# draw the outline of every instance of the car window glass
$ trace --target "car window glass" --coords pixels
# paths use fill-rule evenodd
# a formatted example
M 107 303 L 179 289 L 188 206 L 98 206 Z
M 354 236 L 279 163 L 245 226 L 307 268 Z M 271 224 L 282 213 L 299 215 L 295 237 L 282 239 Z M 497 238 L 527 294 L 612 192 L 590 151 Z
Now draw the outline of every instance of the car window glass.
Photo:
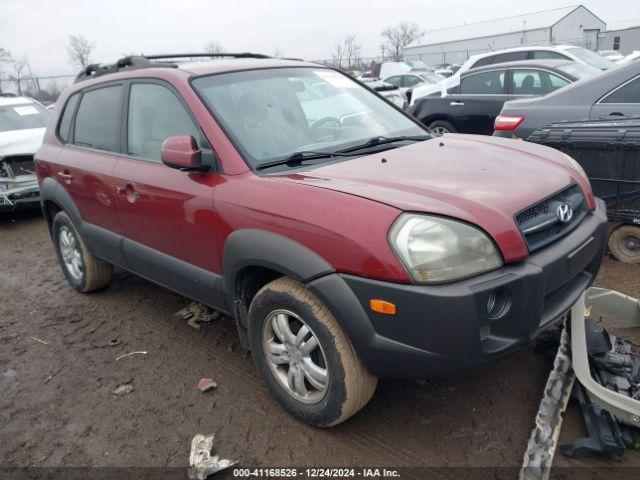
M 527 51 L 520 51 L 518 52 L 510 52 L 496 55 L 492 57 L 491 63 L 494 64 L 523 60 L 525 60 L 527 56 Z
M 504 84 L 505 70 L 497 70 L 495 71 L 485 72 L 473 74 L 462 78 L 460 88 L 460 94 L 500 94 L 504 93 Z
M 82 97 L 75 120 L 75 128 L 74 143 L 94 148 L 115 151 L 119 151 L 119 137 L 121 102 L 123 88 L 120 84 L 101 88 L 85 92 Z
M 489 65 L 493 62 L 492 61 L 493 57 L 489 56 L 489 57 L 482 58 L 475 62 L 471 68 L 476 68 Z
M 18 102 L 10 102 L 4 105 L 0 106 L 0 132 L 33 129 L 46 127 L 48 121 L 50 116 L 50 112 L 39 104 L 18 99 Z
M 569 58 L 564 55 L 557 52 L 540 50 L 541 51 L 535 51 L 531 52 L 530 58 L 539 60 L 548 59 L 555 59 L 564 60 Z
M 635 79 L 619 88 L 608 95 L 602 100 L 602 103 L 640 104 L 640 77 L 636 77 Z
M 71 126 L 73 115 L 75 112 L 76 106 L 80 97 L 81 96 L 77 93 L 70 97 L 66 104 L 61 120 L 60 119 L 59 134 L 61 139 L 66 142 L 69 140 Z
M 394 76 L 385 80 L 386 82 L 391 84 L 397 87 L 400 87 L 402 83 L 402 77 L 400 76 Z
M 423 83 L 421 79 L 415 76 L 411 75 L 408 75 L 404 77 L 403 87 L 413 87 L 421 83 Z
M 165 139 L 171 136 L 182 135 L 190 135 L 199 140 L 199 130 L 195 125 L 185 108 L 174 94 L 167 88 L 161 85 L 140 83 L 131 85 L 128 114 L 128 153 L 138 157 L 161 162 L 161 147 Z
M 523 70 L 513 69 L 513 93 L 517 95 L 543 95 L 567 85 L 568 81 L 558 76 L 545 71 L 530 69 L 521 69 Z

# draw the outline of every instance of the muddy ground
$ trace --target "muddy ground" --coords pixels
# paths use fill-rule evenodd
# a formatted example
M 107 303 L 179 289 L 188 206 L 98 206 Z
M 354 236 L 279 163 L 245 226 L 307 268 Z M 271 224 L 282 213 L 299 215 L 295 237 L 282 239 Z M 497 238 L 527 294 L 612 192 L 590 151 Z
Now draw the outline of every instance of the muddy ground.
M 254 369 L 251 358 L 240 349 L 231 319 L 218 320 L 198 332 L 173 315 L 190 302 L 175 294 L 120 270 L 110 287 L 88 296 L 74 292 L 68 285 L 57 264 L 45 224 L 38 212 L 6 215 L 0 221 L 0 467 L 53 466 L 186 466 L 191 439 L 195 433 L 216 433 L 216 451 L 247 466 L 502 466 L 519 467 L 554 354 L 542 341 L 470 376 L 444 381 L 382 381 L 369 406 L 345 424 L 326 430 L 315 429 L 291 418 L 272 399 Z M 607 259 L 597 283 L 640 297 L 640 269 Z M 640 470 L 640 453 L 630 451 L 621 460 L 594 456 L 570 460 L 557 453 L 554 466 L 634 466 Z M 585 432 L 577 406 L 568 410 L 562 432 L 562 441 L 572 440 Z M 212 377 L 220 384 L 217 390 L 204 394 L 195 389 L 200 377 Z M 134 391 L 121 397 L 111 393 L 118 385 L 131 381 Z M 147 351 L 115 361 L 116 357 L 134 351 Z

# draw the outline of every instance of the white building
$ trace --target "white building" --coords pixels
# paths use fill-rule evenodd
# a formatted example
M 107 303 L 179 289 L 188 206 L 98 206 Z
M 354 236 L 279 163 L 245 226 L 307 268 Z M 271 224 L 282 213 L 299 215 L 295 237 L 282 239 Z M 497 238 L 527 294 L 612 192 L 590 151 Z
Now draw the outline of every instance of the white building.
M 404 48 L 404 60 L 422 60 L 428 65 L 435 65 L 443 63 L 463 63 L 469 56 L 487 51 L 529 45 L 574 44 L 593 50 L 598 50 L 598 35 L 606 29 L 605 23 L 585 7 L 578 5 L 499 19 L 428 31 L 421 39 Z

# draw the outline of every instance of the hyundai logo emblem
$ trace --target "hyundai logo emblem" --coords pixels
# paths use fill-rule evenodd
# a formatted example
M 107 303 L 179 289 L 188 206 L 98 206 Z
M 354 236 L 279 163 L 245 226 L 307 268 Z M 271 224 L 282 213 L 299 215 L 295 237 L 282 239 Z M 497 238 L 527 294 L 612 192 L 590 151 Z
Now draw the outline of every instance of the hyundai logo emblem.
M 556 215 L 559 221 L 563 223 L 569 223 L 573 217 L 573 210 L 570 205 L 566 204 L 561 204 L 556 210 Z

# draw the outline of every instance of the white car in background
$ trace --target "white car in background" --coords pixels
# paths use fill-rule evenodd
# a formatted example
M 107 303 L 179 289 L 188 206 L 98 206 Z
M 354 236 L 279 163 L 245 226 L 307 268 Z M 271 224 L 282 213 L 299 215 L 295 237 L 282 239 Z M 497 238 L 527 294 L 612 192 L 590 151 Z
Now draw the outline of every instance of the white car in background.
M 640 59 L 640 50 L 636 50 L 621 59 L 616 62 L 616 65 L 622 66 L 627 64 L 633 61 Z
M 384 78 L 383 81 L 398 87 L 403 96 L 409 100 L 409 96 L 407 92 L 423 84 L 430 85 L 435 85 L 446 78 L 442 76 L 431 72 L 413 72 L 409 73 L 406 73 L 394 75 Z
M 40 199 L 38 185 L 35 173 L 34 154 L 41 145 L 50 115 L 49 111 L 39 103 L 32 99 L 26 97 L 0 96 L 0 212 L 29 207 L 38 207 Z
M 570 60 L 590 66 L 599 70 L 608 70 L 616 65 L 594 52 L 583 48 L 571 45 L 557 45 L 555 46 L 527 46 L 488 52 L 471 56 L 460 68 L 456 73 L 447 79 L 435 85 L 421 85 L 413 89 L 410 105 L 414 104 L 417 99 L 450 89 L 459 85 L 461 74 L 471 69 L 493 64 L 524 60 L 540 60 L 549 59 Z
M 604 58 L 614 63 L 624 58 L 624 54 L 623 56 L 619 51 L 615 50 L 601 50 L 603 51 L 598 51 L 598 54 Z

